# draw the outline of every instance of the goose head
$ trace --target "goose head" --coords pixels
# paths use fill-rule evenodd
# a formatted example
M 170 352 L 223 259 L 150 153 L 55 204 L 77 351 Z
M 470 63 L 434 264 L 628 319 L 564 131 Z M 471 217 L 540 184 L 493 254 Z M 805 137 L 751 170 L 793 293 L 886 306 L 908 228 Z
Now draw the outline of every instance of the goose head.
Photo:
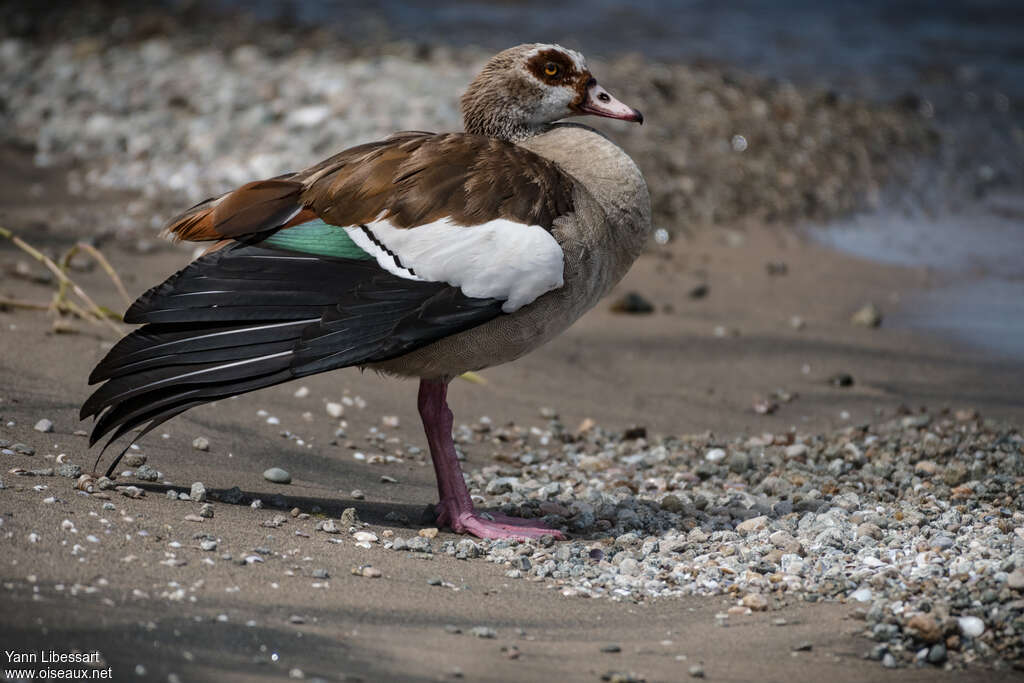
M 489 60 L 461 98 L 465 132 L 519 142 L 543 131 L 551 123 L 571 116 L 590 115 L 642 123 L 644 118 L 640 112 L 619 101 L 598 84 L 580 53 L 554 44 L 525 44 L 502 51 Z

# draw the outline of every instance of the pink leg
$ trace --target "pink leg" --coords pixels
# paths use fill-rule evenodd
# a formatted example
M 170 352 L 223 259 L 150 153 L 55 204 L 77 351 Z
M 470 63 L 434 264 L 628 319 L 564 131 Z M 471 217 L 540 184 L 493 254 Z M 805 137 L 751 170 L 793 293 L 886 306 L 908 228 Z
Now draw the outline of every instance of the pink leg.
M 437 506 L 438 524 L 450 526 L 457 533 L 469 533 L 478 537 L 491 539 L 510 538 L 528 539 L 548 535 L 560 539 L 564 537 L 559 531 L 551 529 L 536 521 L 498 514 L 475 511 L 472 501 L 458 462 L 452 437 L 453 416 L 446 402 L 447 380 L 423 380 L 419 384 L 418 405 L 428 442 L 437 479 L 440 501 Z

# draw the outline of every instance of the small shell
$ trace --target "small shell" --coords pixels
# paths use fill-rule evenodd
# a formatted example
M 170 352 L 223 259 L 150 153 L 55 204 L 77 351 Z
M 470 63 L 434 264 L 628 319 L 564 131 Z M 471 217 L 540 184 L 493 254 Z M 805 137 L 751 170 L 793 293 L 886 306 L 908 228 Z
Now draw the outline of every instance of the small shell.
M 78 479 L 74 487 L 75 489 L 92 493 L 95 489 L 95 480 L 90 474 L 82 474 Z

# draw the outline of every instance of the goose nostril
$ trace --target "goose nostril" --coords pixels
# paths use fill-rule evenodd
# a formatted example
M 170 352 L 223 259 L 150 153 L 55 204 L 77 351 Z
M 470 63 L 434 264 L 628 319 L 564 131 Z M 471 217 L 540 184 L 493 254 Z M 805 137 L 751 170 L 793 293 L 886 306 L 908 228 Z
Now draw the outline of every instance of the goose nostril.
M 606 102 L 610 101 L 610 96 L 606 93 L 600 93 L 597 97 L 598 100 L 602 102 Z

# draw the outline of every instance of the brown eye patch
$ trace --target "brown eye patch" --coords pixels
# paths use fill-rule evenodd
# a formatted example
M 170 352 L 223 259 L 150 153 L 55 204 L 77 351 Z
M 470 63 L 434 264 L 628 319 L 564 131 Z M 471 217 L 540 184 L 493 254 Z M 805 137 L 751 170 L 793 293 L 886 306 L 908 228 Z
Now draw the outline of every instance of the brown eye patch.
M 527 69 L 540 81 L 553 86 L 574 84 L 580 79 L 581 73 L 569 56 L 557 49 L 547 49 L 539 52 L 527 61 Z

